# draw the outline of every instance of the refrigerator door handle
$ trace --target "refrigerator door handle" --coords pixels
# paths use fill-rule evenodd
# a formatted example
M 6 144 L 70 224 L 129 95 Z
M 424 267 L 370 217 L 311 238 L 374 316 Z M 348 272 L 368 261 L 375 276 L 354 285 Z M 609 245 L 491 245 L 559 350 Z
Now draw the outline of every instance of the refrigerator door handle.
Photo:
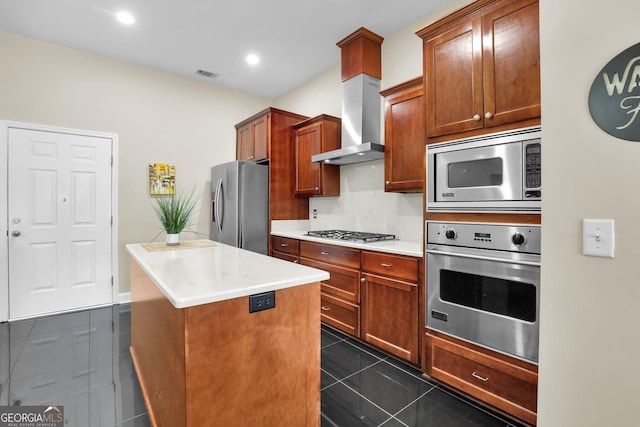
M 220 234 L 222 234 L 222 230 L 224 217 L 224 197 L 223 192 L 224 190 L 223 185 L 223 181 L 224 180 L 220 179 L 218 185 L 219 190 L 218 193 L 218 216 L 217 214 L 218 220 L 218 227 Z
M 216 186 L 215 207 L 214 214 L 216 221 L 216 225 L 219 233 L 221 236 L 222 232 L 221 217 L 219 212 L 220 210 L 221 199 L 222 183 L 222 179 L 219 179 Z

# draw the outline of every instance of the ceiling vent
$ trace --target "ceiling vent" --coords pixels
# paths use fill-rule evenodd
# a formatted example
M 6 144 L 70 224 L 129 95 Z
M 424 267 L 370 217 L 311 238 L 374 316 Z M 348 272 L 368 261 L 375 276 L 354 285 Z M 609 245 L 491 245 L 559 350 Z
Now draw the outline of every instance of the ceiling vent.
M 220 75 L 209 71 L 198 69 L 195 74 L 205 77 L 213 79 L 218 77 Z

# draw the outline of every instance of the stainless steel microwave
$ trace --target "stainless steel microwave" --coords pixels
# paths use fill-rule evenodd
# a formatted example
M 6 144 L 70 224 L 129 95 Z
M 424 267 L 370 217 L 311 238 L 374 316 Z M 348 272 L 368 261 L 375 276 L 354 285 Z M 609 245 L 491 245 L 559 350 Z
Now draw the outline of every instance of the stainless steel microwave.
M 522 129 L 427 145 L 426 152 L 427 211 L 436 212 L 501 212 L 534 213 L 541 211 L 541 130 L 539 126 Z

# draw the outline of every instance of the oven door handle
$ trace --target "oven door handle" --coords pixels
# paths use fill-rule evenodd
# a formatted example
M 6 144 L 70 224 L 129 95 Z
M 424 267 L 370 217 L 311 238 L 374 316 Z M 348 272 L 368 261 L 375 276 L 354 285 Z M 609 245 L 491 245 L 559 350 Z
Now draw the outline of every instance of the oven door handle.
M 531 266 L 540 267 L 540 262 L 527 261 L 511 259 L 500 258 L 469 254 L 455 253 L 450 252 L 431 249 L 427 249 L 425 253 L 429 254 L 442 255 L 456 257 L 472 259 L 488 261 Z

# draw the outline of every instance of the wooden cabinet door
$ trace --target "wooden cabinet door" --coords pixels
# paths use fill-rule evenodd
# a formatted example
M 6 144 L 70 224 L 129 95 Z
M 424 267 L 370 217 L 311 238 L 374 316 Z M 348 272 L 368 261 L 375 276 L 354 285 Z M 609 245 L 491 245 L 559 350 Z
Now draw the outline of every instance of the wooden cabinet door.
M 483 127 L 482 115 L 483 111 L 482 44 L 482 19 L 478 17 L 435 37 L 425 41 L 424 56 L 424 70 L 426 101 L 427 135 L 431 137 L 459 132 Z
M 385 191 L 416 192 L 423 191 L 425 147 L 425 125 L 422 77 L 408 82 L 396 92 L 391 89 L 381 92 L 385 98 Z
M 250 160 L 253 154 L 252 138 L 251 123 L 247 123 L 247 124 L 237 129 L 236 154 L 236 160 Z
M 539 9 L 537 0 L 520 0 L 509 2 L 504 6 L 489 12 L 483 16 L 483 51 L 484 93 L 484 121 L 486 127 L 504 124 L 540 117 L 541 113 L 540 100 L 540 74 Z
M 416 364 L 418 363 L 419 332 L 418 305 L 418 285 L 416 284 L 365 273 L 363 274 L 364 284 L 362 307 L 364 311 L 362 325 L 362 336 L 364 340 L 390 353 Z
M 296 178 L 295 195 L 317 195 L 321 193 L 321 164 L 311 162 L 311 156 L 322 152 L 322 123 L 316 123 L 296 130 L 295 135 Z
M 270 116 L 269 114 L 261 117 L 252 122 L 253 152 L 253 159 L 251 160 L 258 162 L 269 158 L 268 145 L 269 126 Z

